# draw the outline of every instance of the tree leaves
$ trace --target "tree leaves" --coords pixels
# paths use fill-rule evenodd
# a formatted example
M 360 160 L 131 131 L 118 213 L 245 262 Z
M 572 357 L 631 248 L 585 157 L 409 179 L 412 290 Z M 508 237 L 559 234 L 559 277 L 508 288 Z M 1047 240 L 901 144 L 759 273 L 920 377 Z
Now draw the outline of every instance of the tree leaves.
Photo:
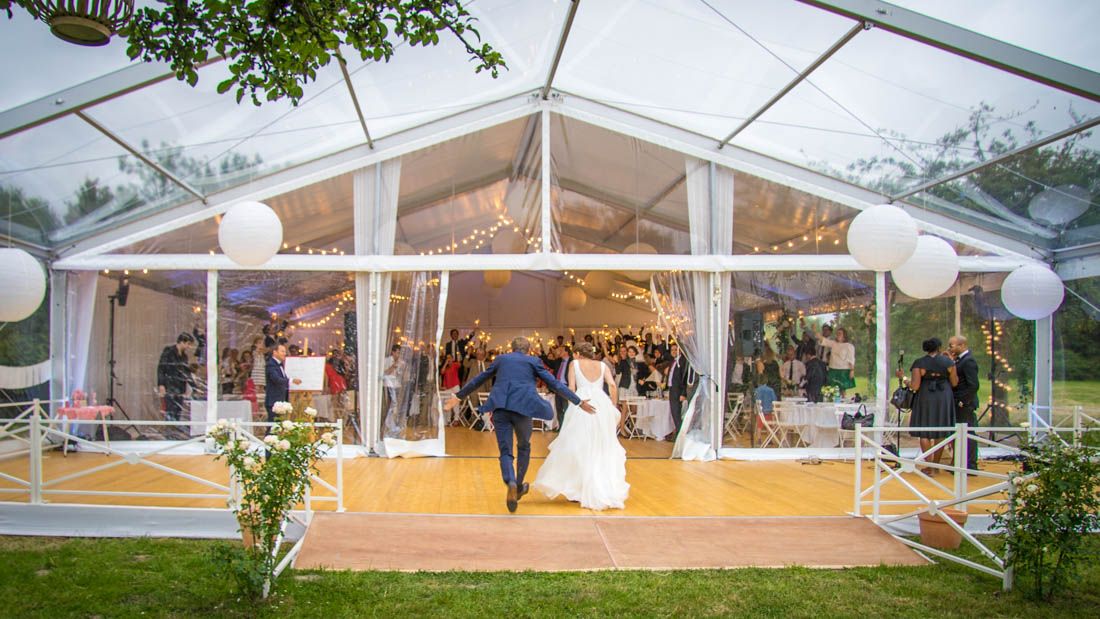
M 366 3 L 349 0 L 254 0 L 246 3 L 217 0 L 161 0 L 161 6 L 140 7 L 122 34 L 128 37 L 127 54 L 133 59 L 168 62 L 178 78 L 194 86 L 198 80 L 198 70 L 214 54 L 225 58 L 232 76 L 218 84 L 217 91 L 224 94 L 235 88 L 238 102 L 248 95 L 254 104 L 286 98 L 296 104 L 304 95 L 304 87 L 316 79 L 317 71 L 341 56 L 341 47 L 355 50 L 363 60 L 388 61 L 401 41 L 413 46 L 438 45 L 447 35 L 461 42 L 478 72 L 487 71 L 495 78 L 507 67 L 502 55 L 481 39 L 474 19 L 459 0 L 382 0 Z

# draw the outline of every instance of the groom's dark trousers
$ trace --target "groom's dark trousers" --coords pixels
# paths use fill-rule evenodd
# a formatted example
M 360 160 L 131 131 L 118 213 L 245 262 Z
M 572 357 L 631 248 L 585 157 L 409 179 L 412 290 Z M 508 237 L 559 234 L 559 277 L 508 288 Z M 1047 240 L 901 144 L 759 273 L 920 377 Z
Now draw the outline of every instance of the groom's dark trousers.
M 515 482 L 518 486 L 522 486 L 528 469 L 531 450 L 530 440 L 532 432 L 532 418 L 515 412 L 503 409 L 497 409 L 492 414 L 492 419 L 494 426 L 500 454 L 499 458 L 502 476 L 505 483 Z M 515 439 L 515 456 L 513 456 L 513 432 Z

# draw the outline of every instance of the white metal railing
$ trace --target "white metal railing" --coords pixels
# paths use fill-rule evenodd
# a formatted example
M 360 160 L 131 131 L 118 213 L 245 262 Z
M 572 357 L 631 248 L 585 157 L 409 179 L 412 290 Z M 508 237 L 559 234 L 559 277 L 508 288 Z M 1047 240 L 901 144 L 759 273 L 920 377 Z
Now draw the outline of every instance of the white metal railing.
M 1034 440 L 1050 436 L 1069 444 L 1060 434 L 1072 433 L 1074 444 L 1080 445 L 1083 433 L 1100 429 L 1087 423 L 1097 421 L 1076 407 L 1072 427 L 1054 427 L 1046 423 L 1026 427 L 970 428 L 965 424 L 946 427 L 919 428 L 923 431 L 942 432 L 947 435 L 928 449 L 912 457 L 899 456 L 884 446 L 881 437 L 888 429 L 881 427 L 855 427 L 854 515 L 870 518 L 901 542 L 922 552 L 955 562 L 999 578 L 1005 590 L 1012 589 L 1013 575 L 1006 556 L 999 555 L 948 516 L 941 518 L 981 553 L 992 565 L 986 565 L 913 541 L 888 528 L 926 513 L 935 517 L 942 509 L 955 508 L 966 511 L 968 505 L 983 504 L 1011 509 L 1015 487 L 1009 474 L 967 468 L 967 453 L 970 441 L 997 448 L 1010 454 L 1020 455 L 1021 449 L 975 434 L 1027 434 Z M 932 454 L 948 445 L 953 445 L 953 463 L 945 464 L 928 461 Z M 901 486 L 912 498 L 888 500 L 882 498 L 883 489 L 890 486 Z M 953 482 L 950 488 L 928 474 L 922 469 L 932 469 L 952 472 Z M 865 458 L 873 460 L 872 483 L 864 489 L 862 463 Z M 971 476 L 995 480 L 993 484 L 971 491 L 968 482 Z M 918 488 L 906 474 L 930 483 L 935 491 L 925 492 Z M 900 514 L 883 514 L 885 506 L 905 506 L 913 508 Z M 936 490 L 947 498 L 932 498 Z
M 101 442 L 89 440 L 69 431 L 69 420 L 50 418 L 40 401 L 34 401 L 15 418 L 3 421 L 0 431 L 0 439 L 16 439 L 28 446 L 17 454 L 29 454 L 27 479 L 0 471 L 0 479 L 13 483 L 15 488 L 0 488 L 2 494 L 26 495 L 31 504 L 48 504 L 51 496 L 75 496 L 164 498 L 181 499 L 220 499 L 234 503 L 240 500 L 239 486 L 232 472 L 228 484 L 150 459 L 156 456 L 177 455 L 194 445 L 206 445 L 206 435 L 201 435 L 178 441 L 144 443 L 140 441 L 127 442 L 127 449 L 122 450 L 106 441 Z M 209 492 L 152 492 L 67 488 L 59 486 L 124 466 L 144 466 L 209 488 Z M 303 503 L 305 512 L 311 517 L 314 502 L 333 502 L 338 512 L 344 510 L 343 441 L 342 425 L 333 423 L 315 423 L 317 429 L 331 429 L 335 437 L 335 480 L 330 482 L 318 474 L 311 474 Z M 118 457 L 113 460 L 55 478 L 45 479 L 42 455 L 44 450 L 69 442 L 75 443 L 88 451 Z M 124 426 L 183 428 L 211 426 L 213 422 L 193 421 L 108 420 L 95 420 L 96 425 L 104 428 Z M 268 448 L 253 430 L 274 425 L 266 422 L 236 422 L 237 432 L 259 453 Z M 313 496 L 313 486 L 329 491 L 331 495 Z

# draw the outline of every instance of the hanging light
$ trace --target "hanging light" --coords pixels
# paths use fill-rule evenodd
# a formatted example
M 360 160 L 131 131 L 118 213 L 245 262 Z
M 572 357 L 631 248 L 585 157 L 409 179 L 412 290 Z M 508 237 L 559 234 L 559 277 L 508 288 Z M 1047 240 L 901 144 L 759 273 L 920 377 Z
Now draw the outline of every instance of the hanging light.
M 218 232 L 219 244 L 223 252 L 235 262 L 243 266 L 258 266 L 263 264 L 276 254 L 282 245 L 283 237 L 283 227 L 277 214 L 267 205 L 257 202 L 242 202 L 231 206 L 221 221 Z
M 958 256 L 950 244 L 940 238 L 926 235 L 919 237 L 916 248 L 911 257 L 903 264 L 892 271 L 894 282 L 901 291 L 912 298 L 925 299 L 936 297 L 947 291 L 956 281 L 959 270 Z
M 628 245 L 622 252 L 624 255 L 633 254 L 643 254 L 652 255 L 658 253 L 655 247 L 647 243 L 641 242 Z M 621 274 L 635 281 L 648 281 L 651 275 L 651 271 L 620 271 Z
M 112 36 L 118 32 L 132 17 L 134 9 L 134 0 L 104 0 L 93 2 L 85 0 L 35 0 L 27 6 L 28 11 L 38 19 L 48 24 L 54 35 L 68 42 L 84 46 L 102 46 L 108 44 Z
M 39 261 L 22 249 L 12 248 L 0 248 L 0 290 L 4 291 L 3 301 L 0 305 L 0 322 L 18 322 L 31 316 L 41 304 L 45 295 L 46 287 L 45 273 Z
M 892 270 L 902 265 L 916 250 L 918 239 L 918 231 L 916 223 L 910 215 L 900 208 L 889 204 L 881 204 L 865 209 L 854 218 L 847 232 L 847 244 L 849 252 L 859 264 L 871 270 L 883 272 Z
M 491 242 L 492 254 L 511 254 L 524 253 L 524 249 L 525 241 L 523 236 L 509 228 L 503 229 L 496 233 Z
M 1034 264 L 1030 264 L 1018 268 L 1008 275 L 1001 286 L 1001 297 L 1005 308 L 1018 317 L 1028 320 L 1038 320 L 1051 315 L 1061 304 L 1064 298 L 1064 286 L 1059 276 L 1046 266 Z
M 566 309 L 572 311 L 576 311 L 584 307 L 587 301 L 587 296 L 582 288 L 575 286 L 571 286 L 564 289 L 562 296 L 563 303 Z
M 610 295 L 614 279 L 611 273 L 607 271 L 591 271 L 583 278 L 585 286 L 585 291 L 588 296 L 599 299 L 607 298 Z
M 510 283 L 511 277 L 511 272 L 506 270 L 500 270 L 498 271 L 485 271 L 483 275 L 484 282 L 490 287 L 500 289 L 505 287 Z

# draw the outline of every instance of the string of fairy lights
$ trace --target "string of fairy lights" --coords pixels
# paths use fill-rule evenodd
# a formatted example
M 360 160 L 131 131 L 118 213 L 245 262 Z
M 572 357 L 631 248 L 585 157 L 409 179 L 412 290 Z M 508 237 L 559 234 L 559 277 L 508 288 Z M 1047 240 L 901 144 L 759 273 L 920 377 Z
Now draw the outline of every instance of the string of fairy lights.
M 1004 335 L 1002 321 L 992 320 L 993 328 L 991 332 L 988 324 L 983 322 L 980 327 L 985 340 L 986 352 L 993 357 L 994 361 L 1005 374 L 1012 374 L 1014 370 L 1011 364 L 997 349 L 996 343 L 1000 342 Z M 1004 402 L 996 400 L 992 389 L 987 402 L 995 409 L 1009 410 L 1009 406 Z M 1013 390 L 1012 386 L 994 377 L 993 382 L 995 386 L 1007 393 Z M 1000 376 L 1000 372 L 995 372 L 996 376 Z
M 651 300 L 651 294 L 649 290 L 644 290 L 641 292 L 635 292 L 631 291 L 625 292 L 617 292 L 613 291 L 609 293 L 609 297 L 621 301 L 636 301 L 644 303 L 648 305 Z M 562 272 L 562 276 L 584 289 L 587 285 L 584 279 L 574 274 L 567 270 Z

